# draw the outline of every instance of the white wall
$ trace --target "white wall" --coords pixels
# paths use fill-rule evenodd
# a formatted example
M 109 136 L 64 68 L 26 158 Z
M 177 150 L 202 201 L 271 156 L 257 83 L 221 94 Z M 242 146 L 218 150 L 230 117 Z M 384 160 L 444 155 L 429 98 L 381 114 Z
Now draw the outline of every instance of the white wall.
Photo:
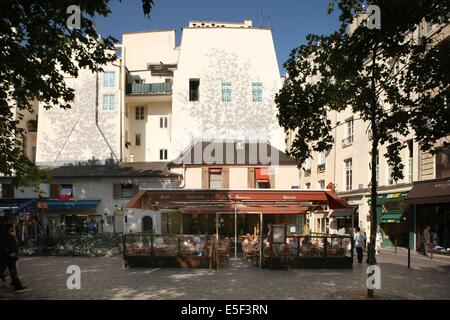
M 274 147 L 284 150 L 284 131 L 278 126 L 274 96 L 281 86 L 281 80 L 271 31 L 263 29 L 243 28 L 184 28 L 182 38 L 178 68 L 174 73 L 173 100 L 172 146 L 170 150 L 170 158 L 175 158 L 194 140 L 199 138 L 208 139 L 220 138 L 237 139 L 268 139 Z M 200 97 L 198 102 L 189 102 L 189 81 L 192 77 L 200 79 Z M 252 102 L 252 82 L 260 82 L 263 86 L 263 102 Z M 232 82 L 232 102 L 222 102 L 221 86 L 222 82 Z

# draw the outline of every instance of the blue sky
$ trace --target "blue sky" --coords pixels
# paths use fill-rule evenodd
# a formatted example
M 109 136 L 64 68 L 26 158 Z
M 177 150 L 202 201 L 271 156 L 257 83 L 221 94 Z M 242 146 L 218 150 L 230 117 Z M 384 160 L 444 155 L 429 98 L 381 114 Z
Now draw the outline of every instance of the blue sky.
M 305 42 L 305 37 L 308 33 L 327 34 L 337 29 L 338 25 L 337 16 L 334 14 L 329 16 L 326 12 L 329 0 L 197 0 L 154 0 L 155 6 L 149 18 L 144 17 L 140 0 L 116 0 L 111 3 L 112 14 L 106 18 L 96 18 L 95 23 L 102 36 L 112 35 L 120 41 L 122 33 L 127 32 L 161 29 L 177 29 L 177 41 L 179 42 L 181 34 L 180 28 L 187 26 L 189 20 L 243 21 L 246 17 L 252 19 L 254 26 L 262 25 L 273 29 L 273 34 L 280 70 L 284 74 L 282 66 L 288 57 L 291 49 Z

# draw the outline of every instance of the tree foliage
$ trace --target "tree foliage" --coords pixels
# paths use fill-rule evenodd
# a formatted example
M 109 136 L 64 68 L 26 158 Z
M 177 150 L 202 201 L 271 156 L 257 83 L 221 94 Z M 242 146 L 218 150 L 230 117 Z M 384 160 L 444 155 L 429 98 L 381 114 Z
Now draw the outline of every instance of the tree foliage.
M 22 138 L 27 130 L 18 125 L 25 111 L 34 112 L 32 105 L 33 101 L 37 101 L 45 108 L 70 108 L 74 98 L 74 90 L 66 85 L 64 80 L 65 76 L 77 77 L 80 68 L 87 68 L 93 71 L 102 71 L 102 66 L 115 60 L 114 44 L 118 41 L 110 36 L 101 38 L 96 31 L 93 22 L 95 16 L 106 16 L 110 14 L 110 0 L 80 0 L 76 1 L 66 0 L 26 1 L 2 0 L 0 4 L 0 72 L 0 174 L 16 177 L 15 184 L 23 184 L 29 181 L 36 181 L 43 176 L 33 163 L 22 152 Z M 70 15 L 67 10 L 70 5 L 79 5 L 81 13 L 80 28 L 69 29 L 67 22 Z M 153 0 L 142 0 L 143 11 L 148 17 L 153 5 Z
M 324 36 L 316 35 L 308 35 L 306 44 L 292 50 L 290 57 L 284 65 L 289 76 L 284 86 L 277 96 L 276 101 L 279 111 L 278 118 L 281 125 L 297 132 L 290 153 L 302 162 L 310 156 L 312 151 L 330 150 L 334 143 L 332 124 L 327 118 L 327 111 L 332 110 L 340 112 L 349 107 L 360 119 L 369 123 L 374 117 L 376 126 L 370 130 L 377 135 L 380 143 L 388 145 L 386 156 L 389 164 L 394 165 L 393 178 L 398 179 L 402 178 L 400 150 L 406 146 L 400 137 L 407 135 L 414 127 L 415 141 L 419 142 L 423 151 L 435 151 L 435 141 L 450 134 L 450 108 L 447 102 L 449 97 L 450 63 L 450 40 L 438 41 L 441 37 L 412 36 L 423 19 L 440 25 L 439 33 L 447 22 L 450 11 L 450 4 L 448 0 L 434 1 L 380 0 L 367 3 L 378 5 L 381 10 L 381 29 L 368 29 L 364 21 L 351 35 L 346 32 L 357 13 L 362 11 L 365 1 L 355 0 L 335 0 L 330 5 L 330 11 L 337 5 L 340 11 L 340 29 L 333 34 Z M 373 115 L 371 107 L 375 99 L 377 107 Z M 377 59 L 372 64 L 372 58 L 375 54 Z M 371 86 L 374 79 L 376 86 Z
M 377 186 L 376 167 L 379 144 L 386 145 L 387 151 L 384 156 L 392 167 L 392 179 L 398 180 L 403 178 L 400 151 L 407 146 L 404 137 L 411 132 L 423 151 L 436 152 L 437 141 L 450 135 L 450 39 L 449 34 L 450 0 L 332 0 L 329 6 L 329 13 L 338 7 L 340 29 L 329 35 L 308 35 L 306 44 L 293 49 L 285 67 L 289 77 L 276 97 L 279 123 L 284 127 L 296 133 L 290 152 L 301 163 L 311 156 L 312 151 L 330 150 L 334 144 L 332 122 L 326 117 L 329 111 L 340 112 L 349 108 L 358 119 L 367 123 L 371 133 L 371 236 L 367 261 L 371 264 L 376 263 L 375 250 Z M 381 13 L 381 28 L 369 28 L 368 21 L 372 14 L 364 12 L 364 6 L 377 5 Z M 439 26 L 431 37 L 417 31 L 425 21 Z M 448 140 L 443 142 L 444 147 L 449 144 Z M 369 290 L 369 295 L 373 295 L 373 290 Z

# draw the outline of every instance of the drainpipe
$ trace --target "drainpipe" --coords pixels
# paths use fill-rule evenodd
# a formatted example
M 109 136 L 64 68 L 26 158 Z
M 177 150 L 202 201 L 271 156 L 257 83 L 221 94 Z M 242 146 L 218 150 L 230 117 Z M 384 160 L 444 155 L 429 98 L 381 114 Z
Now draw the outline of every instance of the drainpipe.
M 99 96 L 99 85 L 98 83 L 99 79 L 98 74 L 98 70 L 96 73 L 96 94 L 95 107 L 96 105 L 95 114 L 95 123 L 99 131 L 110 150 L 116 161 L 119 162 L 119 160 L 113 149 L 107 139 L 100 127 L 98 123 L 98 116 L 99 102 L 98 104 Z

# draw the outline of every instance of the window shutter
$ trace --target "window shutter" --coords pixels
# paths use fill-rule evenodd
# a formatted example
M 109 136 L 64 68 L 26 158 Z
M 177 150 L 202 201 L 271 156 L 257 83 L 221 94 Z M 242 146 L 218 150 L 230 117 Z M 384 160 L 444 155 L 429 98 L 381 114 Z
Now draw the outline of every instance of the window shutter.
M 275 174 L 269 174 L 269 178 L 270 188 L 273 189 L 275 188 Z
M 222 170 L 222 188 L 229 188 L 229 169 L 228 167 L 224 167 Z
M 58 197 L 60 193 L 60 185 L 58 184 L 51 184 L 50 189 L 50 198 L 58 198 Z
M 248 168 L 248 189 L 255 188 L 255 168 L 251 167 L 252 168 Z
M 202 188 L 204 189 L 208 189 L 209 187 L 209 174 L 208 167 L 202 167 Z
M 121 197 L 121 185 L 119 184 L 113 184 L 113 199 L 120 199 Z

